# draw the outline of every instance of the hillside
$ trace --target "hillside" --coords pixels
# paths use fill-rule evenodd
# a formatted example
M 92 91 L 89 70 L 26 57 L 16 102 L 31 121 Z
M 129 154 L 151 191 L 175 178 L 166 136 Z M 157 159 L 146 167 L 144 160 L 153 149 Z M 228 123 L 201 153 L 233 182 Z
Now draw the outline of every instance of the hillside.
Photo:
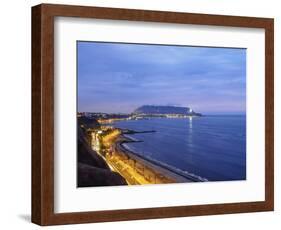
M 92 128 L 97 128 L 99 125 L 95 119 L 91 119 L 83 117 L 84 118 L 78 118 L 77 143 L 77 149 L 78 153 L 77 156 L 78 160 L 77 169 L 77 177 L 78 187 L 100 186 L 104 186 L 109 185 L 109 186 L 116 185 L 125 185 L 127 184 L 124 178 L 117 173 L 110 170 L 110 169 L 102 157 L 90 147 L 89 138 L 87 131 L 87 129 Z
M 133 113 L 136 114 L 151 114 L 155 115 L 160 114 L 170 114 L 187 115 L 196 115 L 198 116 L 202 114 L 200 114 L 195 112 L 188 107 L 170 106 L 149 105 L 148 105 L 143 105 L 135 110 Z

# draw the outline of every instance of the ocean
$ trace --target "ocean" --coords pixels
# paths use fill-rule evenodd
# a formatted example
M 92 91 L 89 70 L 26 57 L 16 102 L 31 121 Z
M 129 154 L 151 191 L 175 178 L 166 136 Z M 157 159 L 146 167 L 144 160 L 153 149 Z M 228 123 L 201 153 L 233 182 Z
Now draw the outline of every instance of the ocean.
M 242 115 L 221 115 L 219 116 L 211 116 L 195 117 L 191 119 L 185 118 L 155 118 L 139 120 L 118 121 L 113 124 L 115 127 L 140 131 L 154 130 L 157 132 L 147 133 L 140 133 L 128 135 L 133 138 L 144 142 L 127 143 L 123 145 L 130 150 L 137 153 L 145 158 L 152 160 L 169 167 L 210 181 L 221 181 L 246 180 L 246 116 Z

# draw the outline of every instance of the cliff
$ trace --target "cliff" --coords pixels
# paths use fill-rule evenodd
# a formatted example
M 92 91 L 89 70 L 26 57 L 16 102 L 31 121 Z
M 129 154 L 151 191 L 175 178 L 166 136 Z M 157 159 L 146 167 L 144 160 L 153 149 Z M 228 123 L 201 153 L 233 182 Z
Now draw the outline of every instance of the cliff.
M 88 128 L 100 127 L 98 123 L 95 119 L 82 118 L 78 118 L 77 143 L 77 149 L 78 153 L 77 154 L 78 161 L 77 168 L 77 179 L 78 187 L 101 186 L 125 185 L 127 184 L 124 178 L 117 173 L 116 172 L 112 172 L 102 157 L 90 147 L 89 138 L 87 131 Z

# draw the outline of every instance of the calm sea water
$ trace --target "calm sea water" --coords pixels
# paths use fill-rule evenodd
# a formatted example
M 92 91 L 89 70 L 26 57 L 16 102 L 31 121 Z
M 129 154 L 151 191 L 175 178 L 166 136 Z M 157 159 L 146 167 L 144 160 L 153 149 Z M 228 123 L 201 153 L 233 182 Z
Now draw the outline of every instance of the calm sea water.
M 170 166 L 179 170 L 205 178 L 210 181 L 246 180 L 246 116 L 238 115 L 233 116 L 207 116 L 195 118 L 191 120 L 184 118 L 175 119 L 155 118 L 147 120 L 142 120 L 120 121 L 113 124 L 117 127 L 130 129 L 139 131 L 152 130 L 156 130 L 155 133 L 134 134 L 129 136 L 135 139 L 142 140 L 143 142 L 130 143 L 126 144 L 127 148 L 145 157 Z

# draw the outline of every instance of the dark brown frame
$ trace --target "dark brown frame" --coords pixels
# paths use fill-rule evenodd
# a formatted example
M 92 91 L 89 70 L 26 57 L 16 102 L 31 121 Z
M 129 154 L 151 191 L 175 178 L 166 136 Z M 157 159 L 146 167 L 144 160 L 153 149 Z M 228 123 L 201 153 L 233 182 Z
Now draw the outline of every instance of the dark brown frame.
M 70 224 L 79 223 L 114 221 L 159 218 L 193 216 L 200 215 L 221 214 L 264 211 L 270 211 L 274 209 L 274 20 L 269 18 L 261 18 L 230 16 L 224 16 L 201 14 L 168 12 L 126 9 L 92 7 L 43 4 L 32 7 L 32 222 L 41 225 Z M 137 209 L 84 212 L 54 214 L 54 20 L 55 16 L 90 18 L 137 21 L 158 22 L 203 25 L 228 26 L 234 27 L 261 28 L 265 29 L 265 107 L 266 111 L 265 118 L 265 143 L 266 147 L 265 154 L 265 201 L 257 202 L 200 205 L 169 207 Z

